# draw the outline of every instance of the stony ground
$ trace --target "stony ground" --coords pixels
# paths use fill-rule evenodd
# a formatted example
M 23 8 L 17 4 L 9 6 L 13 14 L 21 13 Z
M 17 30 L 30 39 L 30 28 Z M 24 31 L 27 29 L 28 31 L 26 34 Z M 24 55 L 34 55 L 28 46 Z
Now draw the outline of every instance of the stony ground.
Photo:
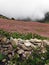
M 23 40 L 19 38 L 18 39 L 14 38 L 13 40 L 12 36 L 10 39 L 8 39 L 5 37 L 0 37 L 0 53 L 5 56 L 7 56 L 5 58 L 1 60 L 1 58 L 0 56 L 0 61 L 1 61 L 0 64 L 1 65 L 10 65 L 10 60 L 11 60 L 13 56 L 15 56 L 16 53 L 18 56 L 19 57 L 22 59 L 28 59 L 28 57 L 32 54 L 33 50 L 38 48 L 38 46 L 41 50 L 38 51 L 38 53 L 43 53 L 47 52 L 45 48 L 46 45 L 49 45 L 49 41 L 47 40 L 43 40 L 33 39 L 27 40 Z M 15 64 L 14 63 L 14 65 L 15 65 Z
M 34 22 L 29 21 L 27 22 L 21 21 L 9 20 L 4 19 L 0 19 L 0 29 L 3 29 L 10 32 L 15 32 L 16 31 L 22 33 L 28 33 L 29 32 L 39 34 L 43 36 L 49 37 L 49 24 L 44 23 Z

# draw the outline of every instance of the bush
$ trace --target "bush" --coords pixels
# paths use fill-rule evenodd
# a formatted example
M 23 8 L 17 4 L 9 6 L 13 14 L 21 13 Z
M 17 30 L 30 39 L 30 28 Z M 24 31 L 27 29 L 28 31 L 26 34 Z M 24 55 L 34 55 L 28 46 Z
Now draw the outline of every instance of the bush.
M 9 18 L 5 16 L 0 14 L 0 18 L 6 19 L 10 19 Z
M 16 20 L 13 18 L 11 18 L 11 20 Z

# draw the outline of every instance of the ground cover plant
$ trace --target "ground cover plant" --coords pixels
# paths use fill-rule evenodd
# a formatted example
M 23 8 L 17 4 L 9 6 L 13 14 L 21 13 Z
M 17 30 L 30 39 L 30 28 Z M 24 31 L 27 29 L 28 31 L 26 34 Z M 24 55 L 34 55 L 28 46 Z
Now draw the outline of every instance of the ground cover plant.
M 35 38 L 44 40 L 42 39 L 49 39 L 48 37 L 44 37 L 37 34 L 36 33 L 32 34 L 33 33 L 22 34 L 18 32 L 10 33 L 6 31 L 2 30 L 0 30 L 0 35 L 5 36 L 8 38 L 12 37 L 15 38 L 28 39 Z

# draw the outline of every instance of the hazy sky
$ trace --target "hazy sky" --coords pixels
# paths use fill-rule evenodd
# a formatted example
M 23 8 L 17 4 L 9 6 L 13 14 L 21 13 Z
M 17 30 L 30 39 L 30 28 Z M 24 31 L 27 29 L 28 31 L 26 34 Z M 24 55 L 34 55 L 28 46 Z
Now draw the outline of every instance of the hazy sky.
M 1 14 L 5 15 L 9 17 L 20 18 L 25 18 L 30 17 L 32 19 L 40 19 L 44 18 L 44 14 L 49 11 L 49 0 L 0 0 L 0 14 Z

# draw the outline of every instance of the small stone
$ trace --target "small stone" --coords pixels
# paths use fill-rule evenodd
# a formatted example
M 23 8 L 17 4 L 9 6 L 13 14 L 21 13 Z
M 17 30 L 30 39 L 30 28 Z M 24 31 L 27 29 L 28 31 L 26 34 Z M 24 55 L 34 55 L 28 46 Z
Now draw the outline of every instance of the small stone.
M 16 39 L 18 40 L 18 43 L 24 44 L 24 40 L 23 40 L 20 38 Z
M 31 44 L 29 41 L 28 43 L 24 43 L 24 45 L 28 47 L 32 45 Z
M 31 48 L 37 48 L 37 45 L 36 47 L 33 43 L 31 46 Z
M 7 48 L 4 48 L 4 51 L 7 51 Z
M 34 39 L 32 39 L 28 40 L 32 43 L 34 43 Z
M 21 50 L 19 49 L 21 48 L 17 47 L 18 50 Z
M 43 43 L 34 43 L 34 45 L 40 47 L 42 44 Z
M 34 41 L 34 42 L 38 43 L 41 43 L 43 41 L 35 38 Z
M 6 43 L 9 43 L 10 41 L 8 38 Z
M 18 40 L 15 38 L 14 40 L 11 36 L 10 41 L 13 46 L 16 45 L 17 47 L 18 44 Z
M 25 51 L 21 49 L 16 52 L 19 54 L 23 54 L 24 52 Z
M 3 48 L 8 48 L 10 46 L 8 45 L 2 45 Z
M 24 54 L 23 53 L 23 57 L 26 58 L 26 55 Z
M 23 54 L 23 58 L 24 56 L 27 60 L 28 58 L 31 54 L 31 52 L 29 51 L 25 51 Z
M 43 40 L 43 45 L 46 46 L 44 45 L 49 45 L 49 41 L 47 40 Z
M 30 43 L 27 39 L 24 43 L 25 46 L 30 47 L 32 43 Z
M 33 49 L 31 47 L 27 47 L 23 44 L 22 44 L 18 46 L 24 50 L 29 51 Z
M 10 63 L 10 61 L 7 62 Z
M 12 55 L 10 54 L 7 56 L 10 58 L 12 58 Z
M 7 42 L 7 38 L 5 37 L 3 37 L 1 41 L 5 43 Z
M 6 59 L 3 59 L 2 62 L 6 62 Z

